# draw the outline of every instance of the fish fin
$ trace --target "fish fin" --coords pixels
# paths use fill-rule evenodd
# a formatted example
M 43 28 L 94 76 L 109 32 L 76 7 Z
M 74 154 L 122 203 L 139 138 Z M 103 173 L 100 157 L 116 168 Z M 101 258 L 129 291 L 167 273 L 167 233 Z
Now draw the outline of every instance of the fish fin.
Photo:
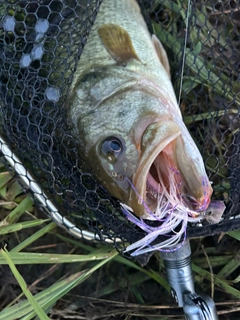
M 131 38 L 127 31 L 120 26 L 115 24 L 105 24 L 98 28 L 98 33 L 101 40 L 105 48 L 109 54 L 113 59 L 117 61 L 117 63 L 126 64 L 129 60 L 133 59 L 141 61 L 136 53 L 132 43 Z
M 170 69 L 168 58 L 166 52 L 158 38 L 153 33 L 152 37 L 152 41 L 157 54 L 160 61 L 164 68 L 167 72 L 170 78 L 171 78 Z

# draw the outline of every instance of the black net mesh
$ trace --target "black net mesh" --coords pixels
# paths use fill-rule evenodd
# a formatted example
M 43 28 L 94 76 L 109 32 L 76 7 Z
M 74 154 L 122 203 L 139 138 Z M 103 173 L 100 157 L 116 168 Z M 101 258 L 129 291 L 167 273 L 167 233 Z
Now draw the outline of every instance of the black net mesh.
M 26 189 L 34 193 L 37 204 L 45 209 L 55 221 L 64 226 L 73 234 L 89 238 L 89 232 L 93 233 L 98 240 L 112 242 L 121 250 L 127 243 L 132 243 L 144 236 L 144 232 L 124 218 L 118 200 L 112 198 L 103 187 L 96 182 L 89 167 L 78 154 L 75 140 L 72 136 L 67 121 L 65 106 L 69 88 L 79 59 L 101 4 L 101 0 L 70 0 L 58 1 L 54 0 L 24 1 L 4 0 L 0 5 L 0 103 L 1 111 L 0 118 L 1 146 L 11 163 L 15 172 L 27 177 Z M 150 31 L 156 33 L 167 51 L 171 67 L 173 85 L 177 96 L 181 93 L 180 107 L 186 124 L 199 148 L 205 162 L 206 168 L 214 189 L 213 199 L 224 200 L 226 204 L 223 221 L 214 225 L 207 224 L 202 226 L 188 225 L 188 237 L 202 236 L 240 228 L 240 221 L 238 217 L 240 205 L 239 183 L 240 179 L 239 120 L 240 24 L 240 14 L 238 1 L 152 1 L 138 1 Z M 20 166 L 21 162 L 28 173 Z M 49 205 L 50 201 L 54 206 Z

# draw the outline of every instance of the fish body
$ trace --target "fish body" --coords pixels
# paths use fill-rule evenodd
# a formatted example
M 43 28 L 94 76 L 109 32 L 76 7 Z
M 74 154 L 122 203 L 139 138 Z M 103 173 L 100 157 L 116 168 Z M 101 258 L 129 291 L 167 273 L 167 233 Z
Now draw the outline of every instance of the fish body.
M 137 3 L 133 0 L 104 0 L 90 33 L 79 62 L 70 89 L 69 98 L 66 105 L 68 119 L 72 129 L 72 133 L 78 142 L 80 155 L 92 169 L 96 179 L 114 196 L 132 208 L 136 215 L 148 219 L 152 219 L 148 211 L 155 212 L 160 195 L 166 195 L 167 200 L 171 202 L 179 201 L 197 212 L 205 211 L 210 201 L 212 189 L 204 167 L 202 158 L 194 142 L 184 124 L 171 81 L 167 56 L 165 51 L 156 36 L 151 36 L 144 21 Z

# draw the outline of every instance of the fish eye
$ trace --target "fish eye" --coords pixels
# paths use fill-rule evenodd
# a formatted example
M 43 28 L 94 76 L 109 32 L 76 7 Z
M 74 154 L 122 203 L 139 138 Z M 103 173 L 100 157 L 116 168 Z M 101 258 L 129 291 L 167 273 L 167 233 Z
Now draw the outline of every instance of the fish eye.
M 123 151 L 123 147 L 122 143 L 118 138 L 114 137 L 109 137 L 102 142 L 101 150 L 104 155 L 111 158 L 111 160 L 116 159 L 122 152 Z M 113 159 L 112 158 L 113 156 Z

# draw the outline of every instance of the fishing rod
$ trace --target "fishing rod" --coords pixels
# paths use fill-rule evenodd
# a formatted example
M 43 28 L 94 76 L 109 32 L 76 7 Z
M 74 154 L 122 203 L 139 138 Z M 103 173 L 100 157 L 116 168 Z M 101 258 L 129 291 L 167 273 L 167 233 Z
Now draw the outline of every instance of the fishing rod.
M 217 312 L 214 301 L 209 297 L 205 295 L 200 295 L 195 292 L 194 283 L 191 265 L 191 249 L 189 240 L 186 240 L 180 248 L 174 251 L 165 251 L 160 253 L 163 260 L 165 266 L 167 277 L 171 290 L 172 295 L 175 299 L 179 306 L 183 308 L 184 313 L 186 320 L 219 320 Z

